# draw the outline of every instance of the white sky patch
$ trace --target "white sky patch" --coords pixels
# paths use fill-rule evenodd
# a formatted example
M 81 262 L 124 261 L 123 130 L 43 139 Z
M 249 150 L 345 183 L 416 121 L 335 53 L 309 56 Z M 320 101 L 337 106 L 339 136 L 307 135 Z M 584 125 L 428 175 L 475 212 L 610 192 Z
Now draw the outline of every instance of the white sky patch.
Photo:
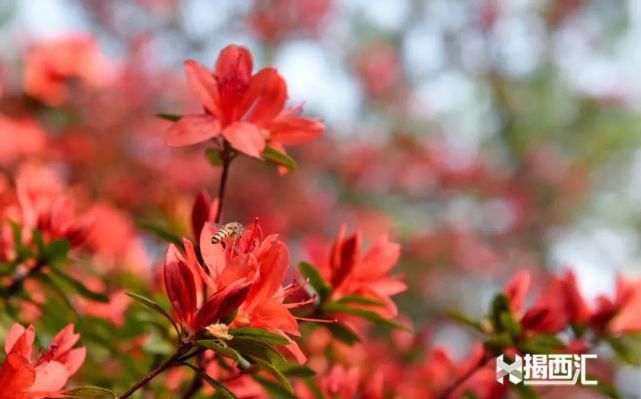
M 54 36 L 70 32 L 86 31 L 89 29 L 83 16 L 81 11 L 73 2 L 66 0 L 44 0 L 40 1 L 15 1 L 20 15 L 19 19 L 30 36 L 37 37 L 47 37 Z
M 355 123 L 355 118 L 359 118 L 358 111 L 361 95 L 359 85 L 341 66 L 337 60 L 330 57 L 317 45 L 312 42 L 298 41 L 285 45 L 279 52 L 275 60 L 275 64 L 288 82 L 290 100 L 294 103 L 304 101 L 308 110 L 313 109 L 315 114 L 319 114 L 331 124 L 335 126 Z
M 352 0 L 344 2 L 337 2 L 356 16 L 363 16 L 371 23 L 379 28 L 389 30 L 398 30 L 402 29 L 410 9 L 408 0 L 381 1 L 373 2 L 370 0 Z

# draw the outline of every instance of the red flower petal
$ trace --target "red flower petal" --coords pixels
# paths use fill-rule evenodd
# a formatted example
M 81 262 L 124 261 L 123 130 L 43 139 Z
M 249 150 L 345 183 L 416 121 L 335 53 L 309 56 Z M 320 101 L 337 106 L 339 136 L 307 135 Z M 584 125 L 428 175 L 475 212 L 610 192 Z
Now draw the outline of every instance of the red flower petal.
M 285 145 L 295 145 L 302 144 L 311 140 L 322 134 L 325 128 L 323 124 L 317 120 L 309 118 L 296 117 L 282 120 L 277 120 L 268 124 L 267 129 L 270 133 L 270 138 L 275 142 Z
M 197 306 L 197 296 L 195 283 L 193 274 L 187 265 L 182 261 L 179 253 L 175 246 L 171 244 L 168 251 L 164 268 L 164 281 L 167 294 L 173 308 L 181 322 L 191 325 Z
M 221 119 L 220 106 L 220 96 L 217 83 L 214 77 L 204 66 L 193 60 L 188 60 L 183 63 L 189 85 L 194 92 L 199 98 L 201 102 L 208 111 L 217 117 Z
M 262 302 L 271 298 L 275 295 L 280 288 L 289 268 L 289 253 L 287 248 L 283 242 L 276 240 L 277 236 L 273 235 L 266 238 L 261 245 L 257 252 L 257 259 L 260 266 L 260 271 L 258 277 L 253 286 L 249 296 L 252 298 L 247 300 L 252 303 L 247 306 L 247 311 L 251 311 L 254 307 Z
M 246 122 L 236 122 L 223 130 L 223 135 L 228 142 L 236 149 L 248 155 L 258 158 L 260 157 L 265 147 L 265 139 L 259 128 L 254 124 Z
M 337 290 L 340 286 L 353 271 L 359 259 L 359 253 L 361 238 L 358 232 L 351 237 L 343 241 L 339 239 L 335 243 L 332 252 L 331 261 L 332 273 L 331 284 Z
M 529 272 L 525 270 L 522 270 L 515 275 L 510 281 L 504 291 L 506 295 L 510 301 L 510 306 L 513 311 L 517 311 L 521 309 L 526 298 L 529 289 L 531 276 Z
M 252 77 L 246 92 L 239 107 L 240 116 L 245 115 L 246 120 L 257 123 L 261 122 L 265 123 L 269 122 L 278 116 L 284 108 L 287 98 L 287 86 L 285 81 L 274 68 L 264 68 Z
M 242 82 L 249 82 L 253 67 L 253 62 L 251 54 L 248 49 L 242 46 L 230 45 L 222 49 L 216 63 L 215 70 L 216 76 L 221 80 L 239 80 Z
M 194 331 L 198 331 L 203 328 L 211 324 L 232 314 L 242 304 L 246 297 L 252 283 L 240 280 L 214 293 L 203 306 L 198 313 L 193 325 Z
M 201 190 L 196 197 L 192 209 L 191 215 L 191 219 L 192 231 L 195 237 L 199 237 L 202 229 L 204 225 L 209 219 L 211 204 L 211 198 L 206 190 Z
M 216 136 L 221 132 L 220 122 L 214 117 L 210 115 L 195 115 L 193 116 L 185 116 L 170 126 L 166 133 L 165 142 L 171 146 L 185 146 L 203 142 Z

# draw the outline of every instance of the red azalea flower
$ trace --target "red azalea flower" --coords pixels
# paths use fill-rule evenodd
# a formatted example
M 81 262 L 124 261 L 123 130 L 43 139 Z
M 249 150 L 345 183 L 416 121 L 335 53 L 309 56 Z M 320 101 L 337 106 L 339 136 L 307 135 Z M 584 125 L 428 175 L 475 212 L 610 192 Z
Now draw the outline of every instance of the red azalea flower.
M 520 314 L 522 326 L 527 330 L 541 332 L 555 333 L 562 330 L 572 323 L 580 324 L 585 323 L 590 319 L 592 312 L 584 299 L 580 294 L 574 273 L 570 270 L 561 276 L 554 277 L 549 283 L 545 291 L 528 310 L 521 312 L 530 284 L 530 272 L 522 271 L 515 275 L 504 291 L 510 300 L 510 304 L 513 311 Z
M 9 331 L 5 340 L 5 349 L 7 356 L 0 369 L 0 397 L 4 399 L 41 399 L 47 397 L 64 397 L 62 390 L 70 377 L 80 368 L 86 356 L 86 347 L 73 348 L 80 336 L 73 332 L 74 326 L 70 324 L 55 336 L 48 351 L 34 363 L 31 358 L 35 334 L 34 328 L 30 326 L 26 328 L 18 324 L 14 324 Z
M 174 245 L 170 244 L 166 257 L 164 268 L 164 280 L 166 291 L 181 330 L 182 338 L 188 340 L 192 339 L 206 327 L 231 315 L 247 297 L 251 282 L 244 279 L 236 280 L 216 291 L 203 302 L 200 300 L 203 287 L 203 282 L 197 269 L 202 270 L 197 260 L 193 247 L 189 241 L 185 239 L 186 257 L 182 255 Z
M 597 297 L 597 307 L 591 319 L 591 323 L 595 328 L 616 334 L 641 332 L 641 279 L 634 280 L 620 275 L 617 280 L 615 297 L 612 300 L 604 296 Z
M 208 222 L 202 230 L 200 244 L 204 261 L 210 273 L 208 274 L 201 270 L 202 275 L 211 287 L 224 287 L 240 279 L 252 280 L 252 286 L 233 323 L 237 326 L 246 326 L 265 329 L 286 336 L 291 335 L 296 336 L 300 335 L 296 318 L 290 313 L 290 309 L 309 302 L 285 303 L 285 299 L 302 287 L 293 284 L 285 287 L 281 286 L 289 269 L 289 252 L 285 244 L 278 239 L 278 235 L 270 235 L 264 238 L 257 222 L 235 242 L 231 240 L 224 248 L 219 244 L 211 244 L 211 237 L 218 229 Z M 294 341 L 285 347 L 301 363 L 305 361 L 305 356 Z
M 358 232 L 345 239 L 346 226 L 342 226 L 330 252 L 322 248 L 310 248 L 313 263 L 318 267 L 322 275 L 333 287 L 333 299 L 339 299 L 344 296 L 355 295 L 366 297 L 383 303 L 385 307 L 375 306 L 370 308 L 387 318 L 394 318 L 398 313 L 396 305 L 390 297 L 402 292 L 408 287 L 399 277 L 391 277 L 387 275 L 397 263 L 400 255 L 400 245 L 390 242 L 386 234 L 380 237 L 365 254 L 361 256 L 361 234 Z
M 72 35 L 34 46 L 26 56 L 26 65 L 23 84 L 25 92 L 51 106 L 57 106 L 61 105 L 70 98 L 69 88 L 66 80 L 77 79 L 89 86 L 98 87 L 108 83 L 111 79 L 112 73 L 110 67 L 100 52 L 96 41 L 91 37 L 79 35 Z
M 274 68 L 265 68 L 252 75 L 253 61 L 250 52 L 245 47 L 230 45 L 221 51 L 213 73 L 209 72 L 204 66 L 193 60 L 185 61 L 184 65 L 190 86 L 200 99 L 205 109 L 204 114 L 183 117 L 168 129 L 166 139 L 168 144 L 174 146 L 183 146 L 202 142 L 220 135 L 236 149 L 251 156 L 260 157 L 266 145 L 270 144 L 282 151 L 284 145 L 293 145 L 306 142 L 322 133 L 325 127 L 318 120 L 300 117 L 301 107 L 285 108 L 287 96 L 287 84 Z

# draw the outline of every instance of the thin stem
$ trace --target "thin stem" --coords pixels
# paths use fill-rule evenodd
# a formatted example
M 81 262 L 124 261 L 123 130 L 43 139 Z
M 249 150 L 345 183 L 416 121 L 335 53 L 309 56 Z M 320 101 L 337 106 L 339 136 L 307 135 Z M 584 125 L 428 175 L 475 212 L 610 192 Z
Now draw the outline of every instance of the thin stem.
M 229 173 L 231 163 L 234 157 L 233 149 L 225 142 L 221 151 L 222 165 L 222 169 L 218 193 L 218 208 L 214 220 L 215 223 L 220 223 L 222 219 L 224 200 Z M 202 381 L 197 372 L 189 387 L 182 396 L 183 399 L 190 399 L 202 388 Z M 205 368 L 203 353 L 202 352 L 197 355 L 197 363 L 199 368 Z M 206 290 L 203 293 L 206 300 Z
M 215 223 L 220 223 L 222 218 L 222 214 L 226 187 L 228 178 L 231 161 L 233 160 L 233 156 L 231 148 L 226 144 L 222 152 L 222 162 L 223 160 L 221 176 L 218 193 L 218 207 L 217 212 L 215 218 Z
M 12 281 L 6 288 L 2 289 L 2 297 L 8 298 L 17 293 L 21 288 L 24 282 L 31 276 L 39 272 L 46 266 L 46 261 L 39 259 L 34 267 L 30 268 L 27 272 L 23 273 L 15 273 L 11 280 Z
M 183 394 L 182 399 L 190 399 L 199 391 L 202 386 L 202 382 L 200 377 L 199 376 L 197 372 L 192 381 L 192 382 L 186 392 Z
M 119 399 L 125 399 L 129 397 L 138 390 L 146 385 L 157 376 L 168 369 L 180 364 L 182 358 L 184 354 L 189 348 L 189 346 L 181 346 L 176 352 L 176 353 L 162 363 L 146 375 L 139 381 L 119 396 Z
M 458 389 L 473 375 L 480 369 L 484 367 L 492 358 L 489 354 L 485 353 L 478 363 L 472 367 L 465 373 L 457 379 L 436 398 L 439 399 L 449 399 L 452 394 Z

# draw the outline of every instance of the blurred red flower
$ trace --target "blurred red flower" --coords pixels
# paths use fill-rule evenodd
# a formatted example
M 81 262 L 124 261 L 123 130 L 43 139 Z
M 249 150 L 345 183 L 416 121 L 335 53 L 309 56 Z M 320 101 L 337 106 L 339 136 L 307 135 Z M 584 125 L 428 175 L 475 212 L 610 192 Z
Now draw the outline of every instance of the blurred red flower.
M 397 263 L 400 256 L 400 245 L 389 241 L 386 235 L 380 237 L 365 254 L 361 256 L 361 233 L 357 232 L 349 237 L 345 237 L 346 229 L 344 225 L 340 230 L 338 235 L 330 251 L 321 245 L 310 243 L 310 250 L 311 260 L 319 269 L 324 278 L 333 286 L 333 299 L 339 299 L 345 296 L 356 295 L 375 300 L 381 302 L 385 307 L 371 306 L 371 310 L 378 312 L 382 317 L 393 318 L 398 314 L 396 304 L 392 301 L 391 296 L 403 292 L 407 287 L 400 277 L 392 277 L 387 275 Z
M 283 145 L 301 144 L 314 138 L 323 132 L 325 126 L 317 120 L 300 116 L 301 107 L 285 108 L 287 96 L 287 84 L 274 68 L 265 68 L 252 75 L 253 61 L 250 52 L 245 47 L 230 45 L 223 49 L 219 56 L 213 73 L 209 72 L 204 66 L 193 60 L 187 60 L 184 64 L 189 84 L 204 106 L 205 114 L 184 116 L 167 130 L 166 142 L 172 146 L 183 146 L 202 142 L 221 135 L 234 148 L 251 156 L 260 157 L 267 143 L 281 150 Z
M 109 81 L 111 75 L 109 68 L 94 39 L 88 36 L 74 35 L 34 46 L 27 55 L 23 85 L 25 92 L 51 106 L 58 106 L 64 103 L 69 97 L 69 89 L 67 83 L 68 79 L 76 79 L 90 86 L 98 87 Z
M 282 286 L 288 271 L 290 261 L 288 248 L 275 234 L 264 237 L 257 222 L 237 240 L 224 248 L 219 244 L 211 244 L 211 238 L 217 229 L 213 224 L 209 223 L 202 230 L 200 244 L 202 255 L 209 271 L 208 275 L 201 269 L 202 276 L 212 276 L 206 279 L 211 287 L 225 287 L 240 279 L 251 280 L 253 284 L 233 323 L 235 326 L 261 328 L 289 337 L 288 335 L 299 336 L 298 322 L 289 309 L 305 303 L 284 303 L 285 299 L 302 287 L 296 285 Z M 301 363 L 305 361 L 305 356 L 293 340 L 286 348 Z
M 14 324 L 8 332 L 5 342 L 5 349 L 7 356 L 0 370 L 0 396 L 4 399 L 38 399 L 48 397 L 63 397 L 62 390 L 71 376 L 77 372 L 86 357 L 86 347 L 73 348 L 80 336 L 74 333 L 74 325 L 70 324 L 62 330 L 54 337 L 48 351 L 41 356 L 34 362 L 32 362 L 32 352 L 35 335 L 33 325 L 26 328 L 18 324 Z
M 246 280 L 237 280 L 215 292 L 201 304 L 199 288 L 203 285 L 199 274 L 195 272 L 197 268 L 202 269 L 197 260 L 191 244 L 185 239 L 185 244 L 187 248 L 186 256 L 183 256 L 173 244 L 169 245 L 164 267 L 164 280 L 167 295 L 170 301 L 183 335 L 183 339 L 188 340 L 192 339 L 206 327 L 232 314 L 246 298 L 251 283 Z

